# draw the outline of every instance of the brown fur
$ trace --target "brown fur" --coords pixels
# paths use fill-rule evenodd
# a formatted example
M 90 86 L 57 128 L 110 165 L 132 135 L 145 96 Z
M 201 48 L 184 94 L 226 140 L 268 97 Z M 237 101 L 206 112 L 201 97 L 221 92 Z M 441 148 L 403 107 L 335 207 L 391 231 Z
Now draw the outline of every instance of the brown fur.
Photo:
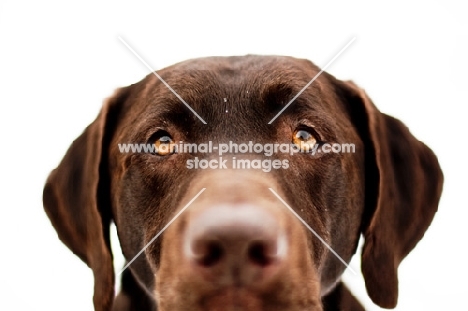
M 216 57 L 186 61 L 158 71 L 162 77 L 208 124 L 202 124 L 152 73 L 138 83 L 119 90 L 107 101 L 98 117 L 71 146 L 61 163 L 50 175 L 44 189 L 44 207 L 61 240 L 93 270 L 95 281 L 94 307 L 98 311 L 117 310 L 229 310 L 263 311 L 284 310 L 364 310 L 339 279 L 345 266 L 280 203 L 267 188 L 272 187 L 347 263 L 352 259 L 361 232 L 365 239 L 362 257 L 362 269 L 369 297 L 380 307 L 391 308 L 396 307 L 398 294 L 397 267 L 420 240 L 435 214 L 442 189 L 443 177 L 436 158 L 429 148 L 415 138 L 400 121 L 379 112 L 367 95 L 352 82 L 343 82 L 324 72 L 271 126 L 266 123 L 320 70 L 309 61 L 286 57 L 247 56 L 220 58 Z M 241 282 L 237 285 L 221 282 L 226 271 L 207 271 L 212 280 L 192 266 L 182 253 L 183 238 L 187 228 L 199 214 L 221 204 L 236 205 L 246 203 L 276 219 L 275 225 L 287 232 L 289 253 L 278 267 L 273 277 L 254 280 L 245 266 L 240 265 Z M 176 142 L 204 143 L 211 140 L 215 143 L 252 141 L 256 143 L 290 143 L 293 131 L 304 124 L 313 127 L 324 143 L 355 143 L 355 154 L 274 154 L 271 159 L 289 160 L 289 168 L 263 173 L 252 170 L 188 170 L 184 164 L 195 155 L 179 153 L 167 156 L 148 154 L 124 154 L 119 152 L 117 143 L 145 143 L 159 128 L 167 131 Z M 202 187 L 207 189 L 122 275 L 122 292 L 114 299 L 114 278 L 109 236 L 109 222 L 115 221 L 124 257 L 130 261 Z M 257 154 L 244 157 L 263 159 L 267 156 Z M 198 153 L 198 157 L 212 157 Z

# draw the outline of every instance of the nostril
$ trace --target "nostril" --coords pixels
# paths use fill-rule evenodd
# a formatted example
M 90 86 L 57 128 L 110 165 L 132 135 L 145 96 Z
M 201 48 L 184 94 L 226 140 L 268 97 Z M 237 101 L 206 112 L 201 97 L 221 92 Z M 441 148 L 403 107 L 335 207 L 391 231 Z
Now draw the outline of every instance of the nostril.
M 248 250 L 248 260 L 252 263 L 263 267 L 269 265 L 273 262 L 274 256 L 271 252 L 272 251 L 268 246 L 266 242 L 260 241 L 254 241 L 249 245 Z
M 253 271 L 261 271 L 266 268 L 269 272 L 275 271 L 273 266 L 280 267 L 282 261 L 286 258 L 287 242 L 285 233 L 275 215 L 255 206 L 243 205 L 234 207 L 221 205 L 193 215 L 189 222 L 185 232 L 183 246 L 184 254 L 194 268 L 201 269 L 202 273 L 211 273 L 216 276 L 223 271 L 232 271 L 233 266 L 245 270 L 247 274 Z
M 211 267 L 215 265 L 222 260 L 223 257 L 225 253 L 221 243 L 218 241 L 204 241 L 203 244 L 203 249 L 198 260 L 199 263 L 203 266 L 207 267 Z

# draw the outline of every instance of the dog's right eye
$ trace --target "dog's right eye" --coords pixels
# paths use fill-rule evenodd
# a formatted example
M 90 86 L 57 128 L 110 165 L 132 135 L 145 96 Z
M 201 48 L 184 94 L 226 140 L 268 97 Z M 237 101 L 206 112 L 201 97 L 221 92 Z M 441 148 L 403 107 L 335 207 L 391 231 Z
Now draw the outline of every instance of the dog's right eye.
M 175 153 L 176 149 L 176 145 L 173 140 L 169 133 L 163 130 L 159 130 L 150 138 L 149 143 L 154 145 L 154 150 L 153 154 L 159 155 L 162 156 L 166 156 Z

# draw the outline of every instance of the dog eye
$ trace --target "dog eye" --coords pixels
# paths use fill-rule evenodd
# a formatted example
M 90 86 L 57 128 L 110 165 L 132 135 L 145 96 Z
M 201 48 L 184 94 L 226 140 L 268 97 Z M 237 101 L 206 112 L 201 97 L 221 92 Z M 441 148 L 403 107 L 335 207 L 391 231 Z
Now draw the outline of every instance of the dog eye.
M 303 129 L 299 129 L 294 132 L 292 142 L 302 151 L 306 152 L 311 151 L 316 144 L 317 144 L 317 140 L 314 135 L 308 130 Z
M 154 145 L 154 154 L 161 155 L 159 156 L 164 156 L 169 155 L 175 153 L 176 149 L 176 145 L 173 140 L 171 136 L 166 131 L 160 130 L 157 132 L 151 137 L 149 142 Z

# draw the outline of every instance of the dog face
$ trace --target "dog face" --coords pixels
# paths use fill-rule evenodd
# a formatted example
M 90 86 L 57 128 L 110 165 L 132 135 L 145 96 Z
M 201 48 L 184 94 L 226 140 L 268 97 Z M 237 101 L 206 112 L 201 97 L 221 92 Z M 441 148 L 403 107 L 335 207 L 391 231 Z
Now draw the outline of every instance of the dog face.
M 99 116 L 72 145 L 58 168 L 51 173 L 44 190 L 44 206 L 62 241 L 93 269 L 95 277 L 95 310 L 151 309 L 157 304 L 159 310 L 320 310 L 328 308 L 324 300 L 336 290 L 341 275 L 355 251 L 360 234 L 365 236 L 362 267 L 369 295 L 380 307 L 395 307 L 397 299 L 397 266 L 421 238 L 435 214 L 442 187 L 442 175 L 435 156 L 425 145 L 415 139 L 400 122 L 379 112 L 363 91 L 350 82 L 342 82 L 323 72 L 274 122 L 268 122 L 321 70 L 307 61 L 284 57 L 248 56 L 191 60 L 158 71 L 159 75 L 196 113 L 190 110 L 155 75 L 149 75 L 141 82 L 119 90 L 104 106 Z M 227 152 L 220 158 L 218 153 L 173 150 L 172 145 L 181 142 L 200 145 L 209 142 L 216 146 L 232 142 L 238 144 L 292 144 L 300 149 L 306 144 L 320 148 L 326 144 L 354 144 L 354 153 L 314 152 L 241 153 Z M 113 275 L 108 228 L 111 221 L 115 222 L 124 256 L 131 264 L 123 276 L 121 294 L 113 304 Z M 150 153 L 124 153 L 118 146 L 123 143 L 142 143 L 169 146 L 169 150 Z M 277 163 L 274 169 L 242 169 L 234 166 L 239 160 L 266 164 Z M 200 169 L 188 168 L 188 163 L 201 160 L 227 164 L 224 168 Z

